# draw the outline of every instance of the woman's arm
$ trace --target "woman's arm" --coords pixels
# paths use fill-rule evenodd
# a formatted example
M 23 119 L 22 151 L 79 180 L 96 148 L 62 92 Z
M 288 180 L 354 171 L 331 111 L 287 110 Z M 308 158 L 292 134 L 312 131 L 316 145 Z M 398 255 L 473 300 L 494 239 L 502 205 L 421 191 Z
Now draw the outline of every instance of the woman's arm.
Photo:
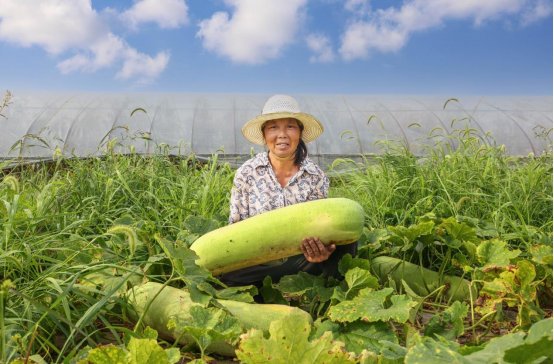
M 229 225 L 245 219 L 248 217 L 249 209 L 249 204 L 247 192 L 245 188 L 246 184 L 241 173 L 242 168 L 238 168 L 236 172 L 234 177 L 233 186 L 231 191 L 230 206 Z

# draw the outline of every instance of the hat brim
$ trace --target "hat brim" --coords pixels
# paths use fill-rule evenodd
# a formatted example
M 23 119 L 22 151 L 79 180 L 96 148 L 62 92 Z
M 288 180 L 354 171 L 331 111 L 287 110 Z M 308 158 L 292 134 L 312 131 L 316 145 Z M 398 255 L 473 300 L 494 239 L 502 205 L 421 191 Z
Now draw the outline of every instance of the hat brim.
M 307 143 L 313 141 L 323 133 L 324 129 L 319 120 L 312 115 L 305 113 L 299 113 L 282 112 L 278 113 L 264 114 L 255 117 L 247 122 L 242 128 L 242 133 L 246 139 L 255 144 L 264 145 L 264 139 L 261 127 L 265 122 L 272 120 L 284 118 L 293 118 L 298 120 L 303 124 L 304 128 L 302 132 L 302 140 Z

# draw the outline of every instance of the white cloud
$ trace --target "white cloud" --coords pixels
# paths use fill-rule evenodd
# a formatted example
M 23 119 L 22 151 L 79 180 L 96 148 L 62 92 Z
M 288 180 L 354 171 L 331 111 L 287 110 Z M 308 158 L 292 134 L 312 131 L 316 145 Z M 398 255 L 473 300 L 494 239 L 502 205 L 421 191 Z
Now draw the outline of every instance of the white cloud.
M 165 69 L 170 59 L 170 55 L 168 51 L 160 52 L 153 58 L 147 55 L 140 53 L 130 47 L 126 52 L 126 56 L 122 70 L 115 76 L 122 79 L 136 78 L 139 83 L 149 83 L 160 75 Z
M 309 48 L 315 53 L 309 60 L 313 63 L 319 62 L 326 63 L 334 61 L 335 56 L 330 43 L 330 39 L 324 35 L 318 34 L 311 34 L 306 38 L 306 42 Z
M 237 63 L 260 64 L 280 56 L 284 48 L 295 41 L 295 35 L 304 18 L 304 10 L 307 0 L 288 0 L 284 2 L 280 0 L 225 0 L 226 4 L 234 9 L 231 16 L 226 12 L 217 12 L 210 18 L 200 22 L 197 37 L 202 38 L 204 48 L 221 56 L 226 57 Z
M 121 19 L 129 26 L 135 30 L 139 24 L 143 23 L 152 22 L 157 23 L 160 28 L 165 29 L 177 28 L 188 23 L 188 8 L 184 0 L 136 0 L 133 6 L 121 14 Z
M 524 26 L 530 25 L 530 24 L 547 17 L 551 15 L 553 10 L 553 6 L 552 1 L 544 0 L 538 0 L 535 4 L 524 11 L 521 18 L 521 25 Z
M 140 53 L 129 45 L 125 40 L 111 32 L 108 26 L 92 6 L 90 0 L 1 0 L 0 13 L 0 41 L 5 41 L 24 47 L 39 46 L 46 50 L 50 55 L 58 57 L 66 53 L 77 53 L 59 62 L 57 67 L 64 74 L 78 71 L 87 72 L 94 72 L 102 68 L 123 65 L 116 77 L 124 79 L 135 78 L 140 82 L 148 82 L 159 76 L 166 66 L 170 55 L 167 51 L 158 53 L 155 57 Z
M 522 24 L 526 25 L 552 14 L 552 4 L 544 0 L 465 0 L 461 1 L 441 0 L 408 0 L 399 8 L 378 9 L 370 13 L 366 20 L 353 19 L 347 27 L 341 38 L 342 42 L 339 52 L 346 61 L 358 58 L 365 58 L 373 52 L 395 52 L 402 48 L 407 42 L 411 33 L 445 25 L 445 21 L 452 20 L 471 19 L 477 27 L 485 21 L 496 20 L 508 14 L 522 14 Z M 349 0 L 354 4 L 360 1 Z
M 78 47 L 93 40 L 97 34 L 106 32 L 106 27 L 99 21 L 97 12 L 92 9 L 90 0 L 76 0 L 72 1 L 54 0 L 2 0 L 0 7 L 0 39 L 26 47 L 37 45 L 42 47 L 50 54 L 58 54 L 72 47 Z
M 347 0 L 344 6 L 346 8 L 345 9 L 358 15 L 364 15 L 370 11 L 370 7 L 369 0 Z

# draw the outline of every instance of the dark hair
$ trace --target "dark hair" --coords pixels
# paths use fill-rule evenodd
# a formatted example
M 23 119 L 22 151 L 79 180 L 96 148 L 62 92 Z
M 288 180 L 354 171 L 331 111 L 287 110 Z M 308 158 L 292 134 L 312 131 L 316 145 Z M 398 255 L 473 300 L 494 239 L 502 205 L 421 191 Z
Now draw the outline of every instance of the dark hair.
M 308 155 L 308 152 L 307 147 L 305 143 L 302 139 L 302 133 L 304 129 L 304 126 L 299 120 L 295 119 L 297 122 L 300 129 L 300 136 L 299 143 L 297 147 L 294 162 L 295 165 L 298 166 L 301 164 Z M 262 124 L 261 129 L 262 133 L 265 139 L 265 127 L 267 123 L 268 122 L 266 122 Z

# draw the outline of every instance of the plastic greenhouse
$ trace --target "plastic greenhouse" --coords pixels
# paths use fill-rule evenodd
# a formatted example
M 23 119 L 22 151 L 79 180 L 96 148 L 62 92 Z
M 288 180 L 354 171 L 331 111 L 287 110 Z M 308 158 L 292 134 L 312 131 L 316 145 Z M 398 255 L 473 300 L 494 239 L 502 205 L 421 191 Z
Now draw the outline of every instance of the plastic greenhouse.
M 246 121 L 261 113 L 265 100 L 272 94 L 127 94 L 87 93 L 13 92 L 12 104 L 2 111 L 6 118 L 0 118 L 3 132 L 0 136 L 0 156 L 4 162 L 18 157 L 30 161 L 51 159 L 60 154 L 78 157 L 101 156 L 109 146 L 120 153 L 163 153 L 187 155 L 193 152 L 198 158 L 206 158 L 217 152 L 235 167 L 263 148 L 252 144 L 241 135 L 241 128 Z M 472 128 L 481 135 L 491 134 L 494 139 L 487 139 L 487 143 L 504 145 L 509 155 L 539 155 L 552 140 L 551 134 L 553 109 L 551 96 L 464 96 L 447 103 L 449 96 L 371 95 L 305 95 L 292 95 L 300 104 L 302 111 L 313 114 L 322 122 L 325 131 L 321 137 L 308 145 L 310 155 L 315 162 L 324 167 L 338 157 L 354 157 L 364 154 L 379 153 L 381 144 L 376 142 L 384 139 L 401 141 L 417 155 L 424 155 L 423 145 L 434 142 L 430 135 L 449 143 L 453 149 L 458 146 L 447 136 L 457 129 Z M 136 108 L 142 108 L 147 112 L 137 111 L 131 115 Z

